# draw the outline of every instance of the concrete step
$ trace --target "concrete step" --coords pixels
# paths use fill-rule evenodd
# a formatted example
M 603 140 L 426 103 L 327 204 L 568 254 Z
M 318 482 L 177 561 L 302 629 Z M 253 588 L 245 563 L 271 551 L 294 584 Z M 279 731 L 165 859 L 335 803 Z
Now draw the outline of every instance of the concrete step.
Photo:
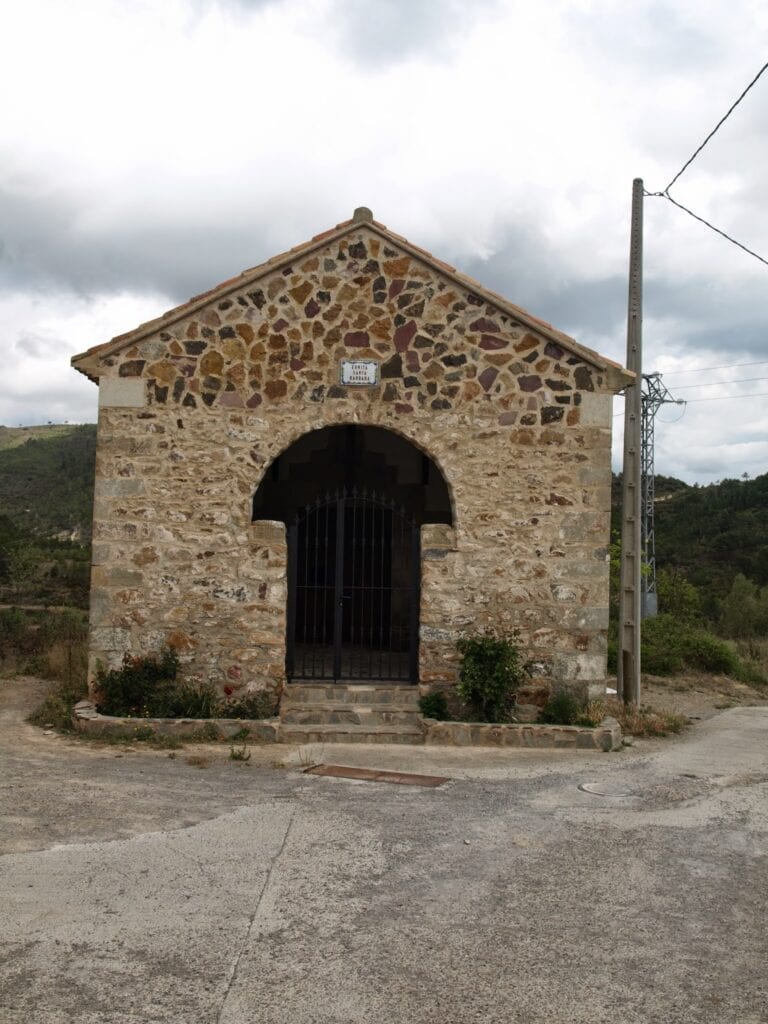
M 283 706 L 333 703 L 383 705 L 395 705 L 403 709 L 407 708 L 418 709 L 419 691 L 417 686 L 361 683 L 340 684 L 308 683 L 294 683 L 284 686 L 282 701 Z
M 420 722 L 420 716 L 417 709 L 391 704 L 371 704 L 351 703 L 342 701 L 319 703 L 300 703 L 292 702 L 281 705 L 280 718 L 283 723 L 306 724 L 348 724 L 370 726 L 390 725 L 418 727 Z
M 403 744 L 413 745 L 424 744 L 424 734 L 421 728 L 417 729 L 393 726 L 371 726 L 347 724 L 323 725 L 281 723 L 279 727 L 279 742 L 284 743 L 305 744 L 348 743 Z

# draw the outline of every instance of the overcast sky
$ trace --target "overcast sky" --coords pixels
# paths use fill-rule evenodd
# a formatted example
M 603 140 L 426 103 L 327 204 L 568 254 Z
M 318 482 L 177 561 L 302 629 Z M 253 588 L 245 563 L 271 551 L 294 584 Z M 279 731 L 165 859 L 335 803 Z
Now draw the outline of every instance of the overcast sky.
M 0 395 L 0 424 L 95 421 L 97 388 L 68 367 L 70 357 L 351 216 L 354 206 L 369 205 L 377 219 L 603 354 L 624 362 L 631 179 L 642 176 L 649 191 L 662 190 L 768 58 L 768 6 L 761 0 L 438 0 L 10 0 L 0 19 L 0 328 L 12 385 Z M 664 407 L 657 420 L 657 471 L 693 482 L 768 472 L 768 268 L 659 198 L 648 198 L 645 211 L 645 372 L 662 371 L 666 386 L 689 405 Z M 768 71 L 671 191 L 678 200 L 768 259 Z M 623 400 L 615 401 L 615 449 L 620 451 Z

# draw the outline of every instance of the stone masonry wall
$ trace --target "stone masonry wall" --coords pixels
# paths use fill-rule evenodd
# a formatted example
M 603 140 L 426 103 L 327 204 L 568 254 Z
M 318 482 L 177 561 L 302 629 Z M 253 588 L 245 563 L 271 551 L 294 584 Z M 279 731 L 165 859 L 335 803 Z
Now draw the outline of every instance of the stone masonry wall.
M 285 668 L 286 536 L 282 523 L 251 522 L 251 499 L 268 466 L 288 445 L 309 430 L 332 424 L 371 424 L 395 430 L 431 456 L 442 470 L 452 497 L 455 525 L 423 527 L 420 671 L 423 683 L 452 681 L 456 673 L 455 641 L 460 632 L 488 625 L 517 627 L 540 675 L 599 686 L 604 682 L 608 594 L 607 560 L 612 382 L 595 366 L 442 274 L 439 269 L 363 227 L 280 268 L 102 359 L 93 550 L 91 664 L 117 665 L 125 652 L 139 653 L 171 642 L 188 665 L 188 670 L 229 689 L 280 685 Z M 381 384 L 372 388 L 343 388 L 338 374 L 341 358 L 376 359 L 381 364 Z

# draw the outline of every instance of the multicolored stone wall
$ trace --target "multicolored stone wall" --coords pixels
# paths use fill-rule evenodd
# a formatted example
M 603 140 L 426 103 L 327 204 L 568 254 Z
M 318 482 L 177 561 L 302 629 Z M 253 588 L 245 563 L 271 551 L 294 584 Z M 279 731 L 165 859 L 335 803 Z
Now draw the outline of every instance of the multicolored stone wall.
M 332 424 L 371 424 L 395 430 L 430 455 L 443 472 L 452 495 L 454 525 L 423 527 L 420 679 L 431 683 L 455 679 L 455 640 L 460 632 L 490 624 L 517 627 L 541 677 L 584 681 L 597 689 L 604 681 L 608 593 L 607 557 L 610 480 L 611 395 L 617 379 L 582 356 L 457 282 L 437 266 L 363 227 L 219 297 L 100 359 L 101 400 L 94 530 L 92 663 L 116 664 L 123 655 L 173 643 L 195 672 L 229 689 L 279 685 L 285 666 L 286 550 L 282 523 L 251 523 L 251 499 L 268 466 L 288 445 L 309 430 Z M 378 360 L 382 379 L 376 387 L 342 387 L 339 363 L 348 358 Z
M 274 407 L 286 400 L 317 403 L 347 399 L 353 393 L 339 384 L 338 362 L 344 358 L 381 359 L 382 390 L 376 397 L 402 417 L 426 409 L 436 412 L 493 401 L 499 426 L 526 428 L 556 424 L 579 425 L 582 392 L 592 392 L 603 382 L 594 379 L 594 371 L 577 356 L 527 330 L 474 294 L 460 291 L 423 264 L 362 233 L 328 253 L 308 256 L 239 295 L 229 296 L 164 332 L 153 343 L 143 342 L 107 360 L 121 377 L 141 377 L 149 381 L 149 403 L 191 409 L 254 409 Z

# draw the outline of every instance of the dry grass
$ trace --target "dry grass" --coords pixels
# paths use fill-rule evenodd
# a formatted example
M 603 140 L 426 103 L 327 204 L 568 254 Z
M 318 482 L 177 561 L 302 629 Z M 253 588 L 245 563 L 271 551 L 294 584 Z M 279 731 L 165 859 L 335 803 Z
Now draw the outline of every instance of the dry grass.
M 594 699 L 589 701 L 579 717 L 578 724 L 585 726 L 598 727 L 607 714 L 613 714 L 606 707 L 606 702 L 602 699 Z
M 85 687 L 78 683 L 56 682 L 49 689 L 41 703 L 28 715 L 27 721 L 34 725 L 42 727 L 52 727 L 61 732 L 74 732 L 74 726 L 72 718 L 74 704 L 85 696 Z
M 617 719 L 624 734 L 639 737 L 657 737 L 681 733 L 690 723 L 689 717 L 676 712 L 659 710 L 646 705 L 626 705 L 621 701 L 612 698 L 602 702 L 590 702 L 593 704 L 602 703 L 605 709 L 605 713 Z
M 188 765 L 202 769 L 208 767 L 210 762 L 210 758 L 203 755 L 191 755 L 185 758 L 185 761 Z
M 88 653 L 86 641 L 55 640 L 47 652 L 47 677 L 57 679 L 69 680 L 76 679 L 85 679 L 87 673 Z

